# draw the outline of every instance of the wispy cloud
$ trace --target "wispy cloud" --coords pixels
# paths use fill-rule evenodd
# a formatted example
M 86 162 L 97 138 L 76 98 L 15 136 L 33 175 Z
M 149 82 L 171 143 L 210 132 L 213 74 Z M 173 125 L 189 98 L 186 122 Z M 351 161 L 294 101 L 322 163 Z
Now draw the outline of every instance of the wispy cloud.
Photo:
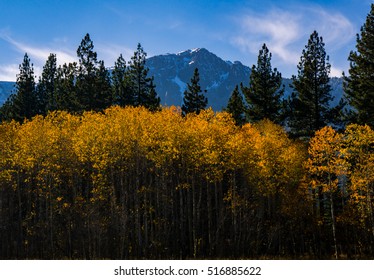
M 264 15 L 251 14 L 242 16 L 239 22 L 241 29 L 241 33 L 232 38 L 232 43 L 245 51 L 252 53 L 258 53 L 259 47 L 265 42 L 271 49 L 272 53 L 278 56 L 283 60 L 292 63 L 296 62 L 298 57 L 290 50 L 289 46 L 300 38 L 301 34 L 300 30 L 300 26 L 298 22 L 298 18 L 287 12 L 277 9 L 275 9 Z
M 312 16 L 315 15 L 313 18 L 314 19 L 313 26 L 310 27 L 317 26 L 313 29 L 317 29 L 321 36 L 323 34 L 324 42 L 329 45 L 327 46 L 332 50 L 338 49 L 343 46 L 355 36 L 355 29 L 353 25 L 347 18 L 342 15 L 338 13 L 330 13 L 327 11 L 320 8 L 315 9 L 310 9 Z
M 52 47 L 48 48 L 44 47 L 40 47 L 33 45 L 24 43 L 16 40 L 11 37 L 8 32 L 2 31 L 0 29 L 0 38 L 12 46 L 17 51 L 21 54 L 27 53 L 34 65 L 34 71 L 36 76 L 40 76 L 42 68 L 50 54 L 52 53 L 56 54 L 57 60 L 57 64 L 61 65 L 65 63 L 73 62 L 79 60 L 73 52 L 62 48 L 67 44 L 68 40 L 67 38 L 55 38 L 52 43 Z M 99 54 L 99 59 L 103 59 L 109 65 L 113 65 L 121 53 L 127 62 L 129 61 L 134 51 L 127 47 L 114 44 L 104 43 L 95 44 L 95 51 Z M 19 71 L 19 65 L 13 64 L 6 65 L 0 65 L 0 80 L 5 80 L 14 81 Z M 54 47 L 55 45 L 59 46 Z
M 16 76 L 19 72 L 18 67 L 18 65 L 14 64 L 10 64 L 6 65 L 0 65 L 0 81 L 14 81 L 16 80 Z
M 16 40 L 11 37 L 7 32 L 0 32 L 0 39 L 4 40 L 15 48 L 18 52 L 22 54 L 27 53 L 31 60 L 34 65 L 34 72 L 37 77 L 41 74 L 42 68 L 46 61 L 49 55 L 52 53 L 56 54 L 57 60 L 57 64 L 60 65 L 78 60 L 73 56 L 71 52 L 62 49 L 58 47 L 53 47 L 49 48 L 33 46 Z M 16 78 L 16 76 L 19 72 L 18 65 L 12 64 L 6 65 L 0 65 L 0 80 L 9 80 L 14 81 Z
M 264 14 L 260 14 L 252 12 L 243 13 L 238 17 L 237 22 L 240 31 L 231 37 L 231 43 L 242 51 L 253 55 L 257 54 L 262 44 L 266 43 L 277 63 L 285 65 L 296 65 L 311 33 L 315 30 L 322 36 L 326 45 L 326 49 L 327 53 L 338 50 L 354 38 L 354 28 L 351 22 L 341 14 L 325 10 L 318 6 L 297 6 L 299 7 L 288 8 L 287 11 L 279 8 L 273 8 L 268 12 Z
M 0 37 L 4 40 L 12 45 L 20 52 L 24 53 L 28 53 L 29 56 L 43 63 L 47 60 L 48 56 L 52 53 L 56 54 L 58 61 L 59 64 L 61 64 L 75 61 L 77 59 L 69 52 L 65 51 L 58 48 L 43 48 L 35 46 L 33 46 L 14 40 L 14 39 L 7 35 L 1 34 Z
M 106 66 L 110 66 L 115 64 L 114 63 L 118 58 L 120 54 L 122 54 L 125 60 L 129 61 L 132 56 L 133 56 L 134 50 L 126 46 L 108 43 L 99 43 L 95 45 L 96 52 L 98 53 L 99 59 L 103 60 L 106 64 Z

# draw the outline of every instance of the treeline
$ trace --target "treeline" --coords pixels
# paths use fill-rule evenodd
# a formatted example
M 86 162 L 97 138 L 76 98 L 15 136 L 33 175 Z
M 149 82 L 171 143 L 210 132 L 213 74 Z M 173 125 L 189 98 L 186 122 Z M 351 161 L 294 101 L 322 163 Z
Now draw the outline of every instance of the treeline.
M 337 129 L 342 129 L 347 125 L 353 123 L 374 126 L 374 86 L 373 82 L 374 64 L 373 48 L 374 44 L 374 5 L 372 4 L 365 23 L 360 30 L 361 34 L 357 36 L 356 51 L 351 51 L 348 58 L 350 63 L 349 76 L 343 73 L 344 83 L 344 95 L 335 107 L 331 107 L 331 102 L 334 98 L 331 93 L 330 78 L 331 67 L 322 36 L 321 38 L 315 30 L 311 35 L 302 52 L 299 64 L 297 65 L 298 73 L 292 77 L 292 85 L 293 91 L 290 97 L 284 98 L 284 87 L 282 83 L 282 75 L 276 68 L 272 68 L 271 61 L 272 55 L 265 43 L 259 51 L 257 64 L 252 66 L 251 76 L 248 85 L 237 85 L 230 97 L 226 110 L 232 114 L 237 125 L 242 125 L 247 122 L 256 122 L 264 119 L 268 119 L 285 127 L 293 137 L 308 139 L 313 136 L 316 131 L 327 125 L 333 126 Z
M 75 62 L 57 66 L 57 58 L 55 54 L 49 55 L 37 84 L 35 80 L 33 66 L 26 52 L 17 77 L 16 87 L 14 92 L 0 109 L 0 120 L 5 121 L 15 120 L 21 122 L 36 115 L 46 115 L 49 111 L 60 110 L 65 110 L 72 113 L 81 113 L 85 111 L 101 111 L 113 105 L 126 106 L 143 106 L 153 111 L 160 108 L 160 99 L 156 92 L 152 77 L 148 77 L 149 69 L 145 66 L 147 54 L 139 43 L 130 62 L 126 62 L 121 54 L 115 63 L 111 73 L 105 66 L 103 61 L 97 59 L 97 54 L 94 50 L 94 45 L 89 34 L 86 34 L 77 50 L 78 63 Z
M 290 139 L 281 127 L 269 121 L 262 121 L 254 125 L 235 126 L 230 114 L 206 110 L 184 117 L 176 107 L 153 112 L 141 107 L 112 107 L 101 113 L 87 112 L 80 117 L 64 112 L 54 112 L 44 117 L 38 116 L 22 124 L 14 122 L 0 124 L 0 241 L 0 255 L 2 259 L 44 259 L 213 258 L 371 258 L 374 252 L 373 188 L 374 176 L 374 131 L 367 126 L 349 125 L 342 135 L 329 127 L 322 128 L 310 142 L 308 153 L 304 143 Z
M 372 74 L 374 70 L 373 45 L 374 27 L 374 5 L 371 5 L 371 10 L 357 38 L 357 51 L 352 51 L 348 58 L 350 62 L 349 77 L 344 74 L 344 95 L 336 107 L 332 107 L 331 102 L 334 98 L 331 93 L 330 78 L 331 67 L 322 37 L 315 30 L 311 35 L 302 53 L 298 67 L 298 74 L 292 77 L 293 93 L 288 98 L 284 98 L 284 90 L 281 73 L 271 65 L 272 55 L 265 43 L 260 49 L 257 64 L 253 65 L 248 85 L 241 84 L 236 86 L 232 93 L 225 110 L 233 115 L 237 125 L 268 119 L 285 127 L 293 137 L 309 139 L 318 130 L 327 125 L 331 125 L 338 129 L 342 129 L 348 124 L 353 123 L 374 125 L 373 108 L 374 95 Z M 139 43 L 129 63 L 120 54 L 111 72 L 104 66 L 104 61 L 99 61 L 89 34 L 86 34 L 77 50 L 78 63 L 70 63 L 57 67 L 55 54 L 49 55 L 37 84 L 35 80 L 33 67 L 26 53 L 17 76 L 16 89 L 0 109 L 0 121 L 16 120 L 21 122 L 39 114 L 44 116 L 49 112 L 56 110 L 64 110 L 74 114 L 92 110 L 98 112 L 114 105 L 125 106 L 143 106 L 153 111 L 160 109 L 160 99 L 157 93 L 153 77 L 148 77 L 149 70 L 146 66 L 146 53 Z M 184 115 L 206 109 L 208 104 L 204 89 L 200 87 L 199 70 L 195 69 L 193 76 L 184 93 L 183 103 L 181 107 Z

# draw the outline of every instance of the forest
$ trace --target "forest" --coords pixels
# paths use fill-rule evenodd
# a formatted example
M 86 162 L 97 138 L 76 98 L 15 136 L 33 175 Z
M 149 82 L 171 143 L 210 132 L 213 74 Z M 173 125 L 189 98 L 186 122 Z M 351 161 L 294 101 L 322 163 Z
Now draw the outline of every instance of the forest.
M 82 259 L 245 258 L 366 258 L 373 255 L 374 227 L 372 195 L 374 178 L 374 132 L 369 126 L 349 125 L 342 134 L 327 126 L 317 131 L 307 148 L 304 142 L 290 139 L 281 127 L 265 120 L 253 125 L 235 126 L 231 115 L 225 112 L 217 113 L 207 110 L 184 117 L 176 106 L 153 113 L 142 107 L 112 107 L 102 113 L 86 112 L 80 117 L 64 112 L 54 112 L 44 117 L 38 116 L 22 124 L 14 122 L 0 124 L 0 129 L 1 239 L 0 247 L 1 257 L 7 259 Z
M 0 109 L 0 259 L 372 259 L 374 255 L 374 82 L 374 3 L 357 39 L 357 51 L 352 51 L 348 58 L 350 64 L 349 75 L 344 75 L 344 97 L 337 107 L 331 108 L 330 67 L 322 38 L 315 30 L 311 35 L 300 59 L 297 76 L 292 77 L 294 93 L 285 99 L 281 83 L 281 74 L 271 66 L 271 54 L 265 43 L 259 53 L 257 65 L 253 65 L 249 84 L 235 87 L 225 109 L 218 113 L 207 107 L 208 102 L 201 85 L 197 67 L 184 93 L 183 106 L 162 107 L 153 82 L 145 65 L 146 54 L 140 44 L 128 64 L 120 54 L 111 75 L 97 56 L 88 33 L 76 51 L 80 62 L 56 67 L 56 55 L 50 54 L 38 83 L 34 79 L 33 67 L 26 53 L 17 78 L 16 89 Z

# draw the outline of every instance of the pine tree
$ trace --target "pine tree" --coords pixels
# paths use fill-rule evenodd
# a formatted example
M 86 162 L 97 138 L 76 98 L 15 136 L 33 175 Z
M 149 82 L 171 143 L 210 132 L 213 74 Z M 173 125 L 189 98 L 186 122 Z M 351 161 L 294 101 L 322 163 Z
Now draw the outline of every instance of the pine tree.
M 147 105 L 148 109 L 152 111 L 156 111 L 160 109 L 160 102 L 161 102 L 160 98 L 157 93 L 155 88 L 156 88 L 155 84 L 154 83 L 154 77 L 152 77 L 150 81 L 149 87 L 148 100 Z
M 77 50 L 77 55 L 79 59 L 79 65 L 77 79 L 76 84 L 77 90 L 77 94 L 82 110 L 96 110 L 97 96 L 98 91 L 96 82 L 97 80 L 98 65 L 97 54 L 94 50 L 94 46 L 89 34 L 87 33 L 81 43 Z
M 186 115 L 189 113 L 194 113 L 199 114 L 201 110 L 205 109 L 207 106 L 208 101 L 206 96 L 204 96 L 202 89 L 201 91 L 199 72 L 198 73 L 198 68 L 195 68 L 193 76 L 191 79 L 190 83 L 187 84 L 187 88 L 184 93 L 182 109 L 183 114 Z M 205 94 L 206 90 L 204 90 Z
M 257 66 L 253 65 L 250 77 L 249 87 L 240 86 L 248 104 L 247 116 L 249 121 L 256 122 L 264 119 L 268 119 L 275 123 L 282 123 L 282 99 L 284 92 L 284 86 L 282 86 L 282 77 L 280 72 L 278 72 L 276 68 L 272 69 L 271 62 L 272 56 L 265 43 L 259 53 L 257 62 Z
M 349 76 L 344 76 L 344 85 L 345 95 L 350 105 L 354 108 L 351 112 L 351 121 L 361 124 L 367 124 L 374 128 L 374 80 L 373 76 L 374 70 L 374 4 L 372 4 L 370 13 L 368 15 L 365 23 L 361 28 L 361 35 L 357 35 L 357 43 L 356 45 L 357 51 L 351 51 L 348 59 L 350 62 Z
M 75 85 L 75 82 L 77 74 L 77 63 L 72 63 L 66 64 L 66 62 L 63 66 L 59 66 L 57 70 L 55 88 L 53 98 L 49 102 L 49 106 L 50 110 L 65 110 L 71 112 L 77 112 L 81 111 L 81 106 L 77 94 L 77 89 Z
M 119 106 L 124 106 L 133 104 L 133 98 L 131 88 L 129 85 L 129 76 L 126 70 L 126 62 L 121 53 L 114 65 L 114 69 L 113 69 L 111 77 L 113 94 L 114 104 L 121 105 Z
M 237 84 L 235 88 L 233 91 L 230 96 L 226 110 L 226 111 L 230 113 L 235 121 L 236 125 L 241 126 L 245 123 L 246 120 L 245 115 L 246 109 L 244 104 L 242 95 L 240 94 L 238 85 Z
M 138 106 L 143 106 L 149 109 L 159 107 L 160 103 L 160 100 L 157 96 L 153 82 L 153 77 L 148 77 L 149 70 L 146 66 L 146 59 L 147 53 L 143 49 L 140 43 L 139 43 L 135 52 L 129 63 L 128 71 L 128 81 L 125 80 L 131 90 L 132 94 L 132 104 L 129 105 Z
M 8 98 L 7 102 L 3 105 L 2 114 L 2 120 L 9 120 L 13 119 L 20 122 L 25 119 L 29 119 L 37 114 L 37 99 L 35 85 L 35 81 L 33 64 L 31 62 L 26 52 L 22 64 L 19 66 L 20 72 L 17 76 L 17 79 L 15 88 L 15 92 Z
M 113 97 L 110 78 L 108 70 L 105 68 L 104 61 L 100 60 L 102 61 L 99 61 L 99 67 L 97 73 L 96 81 L 95 85 L 96 85 L 95 89 L 97 93 L 95 97 L 96 103 L 94 107 L 96 107 L 93 109 L 100 111 L 105 109 L 109 107 L 113 104 Z
M 298 65 L 298 76 L 292 76 L 294 90 L 289 102 L 291 112 L 291 116 L 289 120 L 289 126 L 293 135 L 301 137 L 311 137 L 315 131 L 327 125 L 328 121 L 331 116 L 329 107 L 329 103 L 333 100 L 331 93 L 331 86 L 329 85 L 330 77 L 329 79 L 330 69 L 329 59 L 326 54 L 322 37 L 319 37 L 315 30 L 311 35 L 305 48 L 302 52 L 302 56 Z
M 6 121 L 10 121 L 14 118 L 13 115 L 13 102 L 15 95 L 16 94 L 11 94 L 0 108 L 0 122 Z
M 57 72 L 57 62 L 55 54 L 50 54 L 43 68 L 42 76 L 39 79 L 36 92 L 37 94 L 38 107 L 37 109 L 39 114 L 45 115 L 49 110 L 54 110 L 52 103 L 54 98 L 55 84 Z

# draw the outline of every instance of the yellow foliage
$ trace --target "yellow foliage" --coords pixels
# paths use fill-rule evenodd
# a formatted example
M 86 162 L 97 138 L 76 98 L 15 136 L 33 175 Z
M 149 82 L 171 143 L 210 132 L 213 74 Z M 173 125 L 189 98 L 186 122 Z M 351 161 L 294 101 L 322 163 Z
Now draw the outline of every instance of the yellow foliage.
M 305 165 L 307 172 L 307 176 L 312 177 L 311 184 L 312 188 L 322 187 L 322 192 L 332 192 L 337 190 L 338 184 L 337 176 L 339 176 L 345 173 L 345 166 L 342 157 L 343 155 L 341 149 L 342 135 L 336 132 L 333 128 L 326 126 L 315 133 L 315 137 L 310 140 L 308 152 L 309 157 Z
M 298 184 L 302 174 L 301 167 L 305 157 L 304 153 L 301 146 L 289 139 L 282 127 L 274 124 L 268 120 L 263 120 L 255 125 L 254 128 L 258 133 L 252 133 L 252 138 L 255 160 L 256 158 L 254 169 L 257 169 L 258 182 L 260 191 L 266 195 L 273 195 L 277 193 L 288 193 L 290 187 Z
M 347 166 L 349 179 L 348 190 L 350 194 L 351 203 L 358 209 L 361 216 L 361 220 L 364 222 L 366 218 L 370 217 L 373 212 L 373 207 L 374 177 L 374 132 L 368 125 L 362 126 L 354 124 L 348 126 L 345 131 L 344 146 L 345 162 Z
M 166 231 L 175 222 L 167 219 L 179 219 L 181 229 L 198 226 L 203 228 L 207 220 L 207 228 L 221 227 L 221 223 L 245 228 L 252 232 L 250 221 L 255 218 L 257 226 L 264 219 L 270 223 L 279 217 L 291 224 L 300 222 L 305 218 L 322 225 L 324 216 L 313 216 L 317 204 L 315 200 L 337 199 L 333 195 L 339 194 L 342 202 L 336 212 L 335 220 L 340 223 L 359 224 L 363 227 L 371 221 L 373 213 L 374 173 L 374 132 L 369 126 L 349 125 L 342 134 L 329 127 L 325 127 L 315 133 L 307 149 L 305 144 L 290 139 L 283 128 L 267 120 L 254 124 L 246 124 L 241 127 L 236 126 L 230 114 L 209 109 L 183 117 L 180 108 L 170 107 L 153 113 L 141 107 L 122 107 L 115 106 L 100 112 L 86 112 L 78 116 L 63 112 L 51 112 L 46 117 L 38 116 L 21 124 L 13 122 L 0 124 L 0 195 L 4 195 L 4 212 L 12 210 L 13 218 L 21 215 L 19 223 L 29 235 L 36 234 L 38 227 L 64 232 L 66 224 L 70 224 L 70 231 L 81 230 L 87 234 L 96 230 L 96 236 L 103 236 L 109 232 L 117 232 L 118 240 L 130 237 L 128 245 L 135 246 L 138 237 L 147 234 L 150 239 L 157 236 L 161 227 Z M 136 234 L 126 233 L 134 224 L 138 226 Z M 103 230 L 109 223 L 112 228 L 108 231 Z M 16 212 L 17 206 L 25 207 Z

